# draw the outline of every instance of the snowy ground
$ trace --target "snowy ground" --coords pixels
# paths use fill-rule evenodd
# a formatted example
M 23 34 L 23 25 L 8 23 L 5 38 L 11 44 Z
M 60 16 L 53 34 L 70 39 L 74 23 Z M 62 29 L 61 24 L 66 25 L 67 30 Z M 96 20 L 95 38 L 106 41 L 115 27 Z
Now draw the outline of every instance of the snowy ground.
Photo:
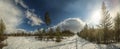
M 63 40 L 62 42 L 58 43 L 51 41 L 46 42 L 48 41 L 41 41 L 37 40 L 33 37 L 9 37 L 6 41 L 5 39 L 5 43 L 7 41 L 8 42 L 8 46 L 7 46 L 2 49 L 76 49 L 76 46 L 77 48 L 78 49 L 119 49 L 120 47 L 119 48 L 120 44 L 116 44 L 104 45 L 100 45 L 91 43 L 83 39 L 78 37 L 78 36 L 75 35 L 75 36 L 68 38 Z M 76 44 L 76 42 L 77 43 L 77 47 Z M 77 42 L 76 41 L 77 38 Z

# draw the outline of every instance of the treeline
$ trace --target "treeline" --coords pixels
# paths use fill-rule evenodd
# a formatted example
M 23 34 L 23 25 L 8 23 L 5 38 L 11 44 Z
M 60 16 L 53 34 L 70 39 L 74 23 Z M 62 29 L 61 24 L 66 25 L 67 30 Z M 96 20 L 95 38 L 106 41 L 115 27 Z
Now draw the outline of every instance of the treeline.
M 110 15 L 108 11 L 107 12 L 105 4 L 103 1 L 102 8 L 102 16 L 101 21 L 99 26 L 98 24 L 96 28 L 92 27 L 90 27 L 86 24 L 81 32 L 78 33 L 79 36 L 91 42 L 97 43 L 100 44 L 108 44 L 113 43 L 120 42 L 120 13 L 117 13 L 117 14 L 113 20 L 111 16 L 110 18 Z
M 5 36 L 36 36 L 32 33 L 28 33 L 27 31 L 27 33 L 23 31 L 24 32 L 19 32 L 6 34 L 7 33 L 2 34 Z
M 31 32 L 33 33 L 27 32 L 23 32 L 25 31 L 21 32 L 11 33 L 7 34 L 5 33 L 2 35 L 7 36 L 57 36 L 58 32 L 61 36 L 68 36 L 66 37 L 71 36 L 73 36 L 75 34 L 69 30 L 65 30 L 61 31 L 61 29 L 56 28 L 56 30 L 53 30 L 51 27 L 49 31 L 44 30 L 46 29 L 35 31 L 37 32 Z
M 61 30 L 58 26 L 54 31 L 51 27 L 49 30 L 50 31 L 41 30 L 43 31 L 38 31 L 37 34 L 34 34 L 39 37 L 36 37 L 40 40 L 44 40 L 47 39 L 47 41 L 50 40 L 54 41 L 59 42 L 65 37 L 69 37 L 74 35 L 74 33 L 69 30 L 65 30 L 61 31 Z
M 57 36 L 58 34 L 62 36 L 73 36 L 75 34 L 69 30 L 64 30 L 62 31 L 58 26 L 57 28 L 53 30 L 51 27 L 48 31 L 44 31 L 46 30 L 44 29 L 40 31 L 38 30 L 34 35 L 38 36 L 42 35 L 40 36 Z
M 62 41 L 60 40 L 64 38 L 62 37 L 69 37 L 74 35 L 74 33 L 69 30 L 63 30 L 63 31 L 58 27 L 55 29 L 53 29 L 51 28 L 47 30 L 43 29 L 44 30 L 38 30 L 35 32 L 31 33 L 27 32 L 28 33 L 24 32 L 20 32 L 7 34 L 2 34 L 5 36 L 35 36 L 37 38 L 35 39 L 43 40 L 48 39 L 45 41 L 52 40 L 58 42 Z
M 89 26 L 87 25 L 86 24 L 84 28 L 81 32 L 77 33 L 79 37 L 83 38 L 91 42 L 99 44 L 107 44 L 119 42 L 117 41 L 120 40 L 120 39 L 115 39 L 119 37 L 114 34 L 116 34 L 115 30 L 110 30 L 106 32 L 103 31 L 103 29 L 91 27 L 87 27 Z M 116 33 L 119 34 L 120 34 L 120 33 Z

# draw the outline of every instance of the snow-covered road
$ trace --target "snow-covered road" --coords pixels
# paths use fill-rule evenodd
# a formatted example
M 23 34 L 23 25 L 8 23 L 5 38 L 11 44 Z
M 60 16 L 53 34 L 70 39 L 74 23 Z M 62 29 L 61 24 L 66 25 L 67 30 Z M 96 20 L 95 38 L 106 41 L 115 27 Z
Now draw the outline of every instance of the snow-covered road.
M 6 41 L 8 42 L 8 46 L 7 46 L 2 49 L 118 49 L 118 47 L 120 44 L 116 44 L 106 45 L 100 45 L 91 43 L 81 38 L 79 38 L 76 34 L 75 36 L 65 39 L 61 42 L 59 43 L 51 41 L 41 41 L 37 40 L 33 37 L 9 37 Z

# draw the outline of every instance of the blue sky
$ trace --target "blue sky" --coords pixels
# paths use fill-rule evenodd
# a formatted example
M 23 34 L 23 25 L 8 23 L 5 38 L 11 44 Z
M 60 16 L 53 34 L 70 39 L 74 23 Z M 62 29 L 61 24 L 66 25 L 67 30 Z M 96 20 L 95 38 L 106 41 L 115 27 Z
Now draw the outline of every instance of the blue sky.
M 34 13 L 39 16 L 41 16 L 39 17 L 43 20 L 41 21 L 44 21 L 44 13 L 48 11 L 50 15 L 50 17 L 52 21 L 51 26 L 53 26 L 59 23 L 65 19 L 70 18 L 81 18 L 81 20 L 86 21 L 84 20 L 88 17 L 87 13 L 88 14 L 94 9 L 90 9 L 89 6 L 88 8 L 89 4 L 93 5 L 94 8 L 98 2 L 99 5 L 98 1 L 94 0 L 87 0 L 89 1 L 81 0 L 50 0 L 52 1 L 46 0 L 33 0 L 35 1 L 31 0 L 23 0 L 24 4 L 28 6 L 29 9 L 34 9 Z M 42 24 L 39 26 L 31 26 L 28 24 L 22 24 L 24 27 L 21 28 L 27 29 L 34 30 L 32 29 L 41 28 L 46 28 L 45 22 L 44 24 Z M 24 21 L 28 21 L 30 20 L 26 20 Z M 24 6 L 23 9 L 25 9 Z
M 105 2 L 106 6 L 110 12 L 113 18 L 114 14 L 115 16 L 115 12 L 119 12 L 120 11 L 119 9 L 120 1 L 118 0 L 11 0 L 13 1 L 5 0 L 1 0 L 0 3 L 0 7 L 3 7 L 1 8 L 0 9 L 1 13 L 0 15 L 2 19 L 4 19 L 5 22 L 7 27 L 10 28 L 7 30 L 13 29 L 11 30 L 20 29 L 30 31 L 34 31 L 34 30 L 43 28 L 47 28 L 45 23 L 44 20 L 44 16 L 45 12 L 47 12 L 48 10 L 51 20 L 51 27 L 53 27 L 65 25 L 65 26 L 63 27 L 69 26 L 67 25 L 66 24 L 68 24 L 73 26 L 75 27 L 72 27 L 70 26 L 66 28 L 70 28 L 74 29 L 73 28 L 78 26 L 82 24 L 82 23 L 86 23 L 90 25 L 98 25 L 99 23 L 100 18 L 100 14 L 101 6 L 103 1 Z M 75 25 L 71 23 L 76 23 Z M 65 23 L 65 24 L 61 24 L 61 23 Z M 114 13 L 112 13 L 113 11 Z M 6 14 L 8 15 L 5 15 Z M 79 22 L 77 23 L 76 22 Z

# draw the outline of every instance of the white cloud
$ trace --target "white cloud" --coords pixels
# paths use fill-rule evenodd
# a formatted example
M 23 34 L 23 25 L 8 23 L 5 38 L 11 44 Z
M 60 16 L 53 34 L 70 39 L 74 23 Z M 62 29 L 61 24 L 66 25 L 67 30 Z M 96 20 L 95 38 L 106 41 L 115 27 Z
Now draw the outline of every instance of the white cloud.
M 55 26 L 52 28 L 60 27 L 62 31 L 63 30 L 69 30 L 76 33 L 77 32 L 81 31 L 85 23 L 80 19 L 78 18 L 70 18 L 66 19 Z
M 25 12 L 26 16 L 30 21 L 28 21 L 28 24 L 31 24 L 32 26 L 37 25 L 39 25 L 44 22 L 39 18 L 38 17 L 34 12 L 28 10 Z
M 28 8 L 28 6 L 22 1 L 24 0 L 14 0 L 16 4 L 20 4 L 23 8 Z
M 39 19 L 38 17 L 34 12 L 35 10 L 34 9 L 30 9 L 23 1 L 24 0 L 14 0 L 16 4 L 20 4 L 23 8 L 27 9 L 25 12 L 26 18 L 27 18 L 31 21 L 28 21 L 28 24 L 31 24 L 33 26 L 37 25 L 41 25 L 43 22 L 40 17 Z
M 11 0 L 0 0 L 0 18 L 2 18 L 6 25 L 7 29 L 5 29 L 9 32 L 12 32 L 16 30 L 14 29 L 18 29 L 17 28 L 22 22 L 22 13 L 20 9 L 16 6 L 15 6 Z

